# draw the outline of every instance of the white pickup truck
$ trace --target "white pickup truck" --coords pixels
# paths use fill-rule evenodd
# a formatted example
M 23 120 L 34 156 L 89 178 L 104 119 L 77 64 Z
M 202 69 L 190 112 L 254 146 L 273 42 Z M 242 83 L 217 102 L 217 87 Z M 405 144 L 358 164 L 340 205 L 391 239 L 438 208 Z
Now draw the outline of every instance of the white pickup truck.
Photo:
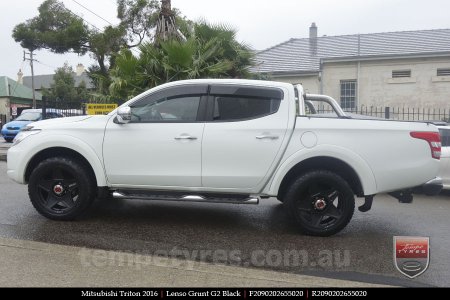
M 261 198 L 276 197 L 282 201 L 305 234 L 324 236 L 335 234 L 347 225 L 354 213 L 355 197 L 366 197 L 360 211 L 370 210 L 374 194 L 389 192 L 403 202 L 411 202 L 410 188 L 425 185 L 429 193 L 438 193 L 443 184 L 437 176 L 441 149 L 439 133 L 435 126 L 425 123 L 362 119 L 346 115 L 333 99 L 326 96 L 305 94 L 301 85 L 263 81 L 237 80 L 191 80 L 170 83 L 154 88 L 134 98 L 106 116 L 86 116 L 48 120 L 32 123 L 19 133 L 7 154 L 8 176 L 19 183 L 28 184 L 29 195 L 32 203 L 39 213 L 51 219 L 66 220 L 74 219 L 86 210 L 96 197 L 152 200 L 208 202 L 242 204 L 257 204 Z

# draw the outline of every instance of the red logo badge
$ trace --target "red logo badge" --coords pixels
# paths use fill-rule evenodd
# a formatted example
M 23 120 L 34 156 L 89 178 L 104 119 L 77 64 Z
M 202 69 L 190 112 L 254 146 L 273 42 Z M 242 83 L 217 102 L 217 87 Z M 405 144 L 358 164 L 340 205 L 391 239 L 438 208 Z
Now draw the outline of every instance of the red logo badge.
M 429 265 L 429 255 L 430 251 L 429 244 L 429 237 L 406 237 L 394 236 L 394 263 L 396 267 L 401 273 L 410 278 L 413 278 L 418 276 L 425 272 Z

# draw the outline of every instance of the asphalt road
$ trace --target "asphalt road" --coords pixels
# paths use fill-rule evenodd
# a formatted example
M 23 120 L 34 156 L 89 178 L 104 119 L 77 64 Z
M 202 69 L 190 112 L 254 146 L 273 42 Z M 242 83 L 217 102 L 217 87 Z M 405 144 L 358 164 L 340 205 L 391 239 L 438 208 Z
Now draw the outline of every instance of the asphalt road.
M 265 200 L 258 206 L 246 206 L 219 204 L 170 203 L 147 201 L 129 201 L 121 200 L 97 201 L 87 216 L 77 222 L 58 222 L 47 220 L 35 211 L 28 199 L 26 186 L 15 184 L 6 177 L 6 162 L 0 162 L 0 237 L 38 241 L 50 243 L 129 252 L 139 254 L 167 255 L 189 260 L 211 262 L 301 274 L 374 283 L 408 286 L 450 286 L 450 280 L 450 217 L 450 195 L 430 198 L 417 195 L 413 204 L 399 204 L 396 200 L 384 195 L 375 197 L 373 209 L 367 213 L 356 211 L 353 219 L 347 228 L 336 236 L 326 238 L 308 237 L 297 232 L 295 225 L 288 218 L 282 204 L 275 199 Z M 410 280 L 399 273 L 393 265 L 393 236 L 428 236 L 431 242 L 431 259 L 429 269 L 418 278 Z

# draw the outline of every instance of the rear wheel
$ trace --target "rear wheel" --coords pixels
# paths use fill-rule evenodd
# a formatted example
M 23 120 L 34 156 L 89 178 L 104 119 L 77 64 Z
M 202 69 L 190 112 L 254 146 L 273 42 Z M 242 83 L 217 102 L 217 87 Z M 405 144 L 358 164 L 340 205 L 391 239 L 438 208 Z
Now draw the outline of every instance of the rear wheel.
M 95 186 L 93 177 L 87 167 L 83 164 L 73 159 L 64 157 L 56 157 L 47 159 L 42 162 L 35 168 L 31 174 L 28 186 L 29 196 L 33 205 L 40 214 L 50 219 L 59 220 L 71 220 L 82 214 L 89 206 L 93 201 L 95 197 Z
M 330 236 L 342 230 L 349 222 L 353 216 L 355 203 L 354 198 L 354 193 L 346 181 L 338 175 L 329 171 L 312 171 L 303 175 L 293 182 L 287 193 L 284 201 L 290 213 L 299 225 L 300 230 L 305 234 L 317 236 Z

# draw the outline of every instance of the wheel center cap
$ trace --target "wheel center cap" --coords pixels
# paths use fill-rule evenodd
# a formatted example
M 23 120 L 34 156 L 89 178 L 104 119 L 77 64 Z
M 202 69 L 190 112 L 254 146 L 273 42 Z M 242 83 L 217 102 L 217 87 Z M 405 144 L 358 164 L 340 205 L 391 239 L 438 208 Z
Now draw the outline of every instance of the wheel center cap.
M 325 209 L 326 205 L 327 205 L 326 201 L 322 199 L 319 199 L 314 202 L 314 208 L 317 210 L 321 210 Z
M 57 196 L 61 196 L 64 192 L 64 189 L 62 185 L 58 184 L 53 187 L 53 191 Z

